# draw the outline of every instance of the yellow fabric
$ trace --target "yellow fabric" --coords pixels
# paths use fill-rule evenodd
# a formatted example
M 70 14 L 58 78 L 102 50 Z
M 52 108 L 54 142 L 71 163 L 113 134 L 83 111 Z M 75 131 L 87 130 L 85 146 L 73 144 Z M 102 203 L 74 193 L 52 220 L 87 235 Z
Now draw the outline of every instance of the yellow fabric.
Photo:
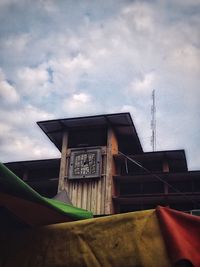
M 39 228 L 18 231 L 14 233 L 10 233 L 9 237 L 4 234 L 4 237 L 8 242 L 1 240 L 1 267 L 74 267 L 83 266 L 128 267 L 137 267 L 141 266 L 148 267 L 167 267 L 171 266 L 167 255 L 163 239 L 160 230 L 156 215 L 154 210 L 146 211 L 136 212 L 80 221 L 52 225 Z

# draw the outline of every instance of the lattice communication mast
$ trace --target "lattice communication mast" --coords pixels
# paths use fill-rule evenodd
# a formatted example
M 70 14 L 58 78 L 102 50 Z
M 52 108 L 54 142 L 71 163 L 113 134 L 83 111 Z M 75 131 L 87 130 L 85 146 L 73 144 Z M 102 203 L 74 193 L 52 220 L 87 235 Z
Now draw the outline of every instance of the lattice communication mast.
M 151 127 L 152 133 L 151 140 L 152 150 L 155 151 L 156 149 L 156 110 L 155 95 L 155 90 L 153 90 L 152 93 L 152 99 L 151 114 L 152 118 L 151 116 Z

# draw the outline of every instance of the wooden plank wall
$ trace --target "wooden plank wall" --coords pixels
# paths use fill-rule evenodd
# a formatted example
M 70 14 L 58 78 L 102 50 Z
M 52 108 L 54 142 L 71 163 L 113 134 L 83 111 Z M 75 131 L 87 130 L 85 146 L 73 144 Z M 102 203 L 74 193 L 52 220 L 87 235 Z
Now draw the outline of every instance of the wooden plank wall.
M 61 162 L 60 170 L 59 185 L 59 191 L 64 189 L 66 190 L 71 201 L 74 206 L 89 210 L 93 212 L 93 214 L 113 214 L 112 196 L 114 191 L 113 188 L 113 176 L 115 173 L 115 168 L 114 164 L 113 155 L 118 152 L 117 140 L 114 133 L 110 127 L 108 130 L 107 147 L 102 147 L 102 152 L 101 177 L 98 179 L 73 180 L 69 180 L 66 178 L 68 169 L 68 164 L 70 152 L 70 149 L 67 149 L 68 137 L 66 131 L 63 136 L 63 142 Z
M 74 206 L 75 206 L 92 211 L 95 214 L 105 214 L 105 194 L 106 190 L 105 175 L 106 153 L 106 147 L 102 147 L 102 160 L 101 171 L 102 175 L 101 178 L 97 179 L 93 179 L 77 180 L 68 180 L 68 186 L 67 190 L 70 198 Z
M 114 162 L 113 155 L 118 153 L 118 143 L 114 132 L 112 128 L 110 127 L 108 128 L 107 137 L 107 148 L 106 167 L 106 179 L 105 184 L 106 182 L 105 199 L 105 214 L 112 214 L 114 213 L 114 209 L 113 204 L 112 197 L 114 194 L 113 176 L 116 172 L 115 164 Z
M 63 133 L 62 150 L 61 156 L 60 169 L 59 177 L 58 192 L 59 192 L 65 189 L 65 178 L 68 167 L 67 166 L 67 155 L 68 139 L 68 133 L 67 131 Z

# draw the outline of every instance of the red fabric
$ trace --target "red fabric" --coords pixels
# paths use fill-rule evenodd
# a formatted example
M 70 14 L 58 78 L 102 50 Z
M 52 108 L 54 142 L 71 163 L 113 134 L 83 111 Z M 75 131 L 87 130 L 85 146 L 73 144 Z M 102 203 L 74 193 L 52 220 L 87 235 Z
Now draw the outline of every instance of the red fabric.
M 164 207 L 157 207 L 156 211 L 166 245 L 168 252 L 173 264 L 180 260 L 184 259 L 189 261 L 196 267 L 200 267 L 200 217 L 191 215 Z

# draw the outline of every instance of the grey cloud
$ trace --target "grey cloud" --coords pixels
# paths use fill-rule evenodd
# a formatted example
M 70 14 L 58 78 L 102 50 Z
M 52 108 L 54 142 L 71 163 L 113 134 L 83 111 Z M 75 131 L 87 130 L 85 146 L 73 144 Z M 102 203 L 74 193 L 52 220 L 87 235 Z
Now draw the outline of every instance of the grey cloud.
M 16 103 L 8 115 L 8 110 L 5 105 L 1 107 L 2 114 L 12 117 L 15 111 L 18 110 L 18 116 L 23 118 L 22 113 L 28 110 L 31 105 L 38 115 L 31 115 L 26 119 L 31 122 L 23 126 L 20 120 L 13 121 L 9 118 L 7 122 L 1 119 L 5 127 L 14 127 L 18 137 L 26 135 L 27 147 L 30 141 L 30 151 L 34 146 L 28 138 L 29 134 L 38 145 L 44 143 L 48 148 L 48 140 L 40 139 L 39 129 L 34 128 L 33 133 L 29 130 L 34 124 L 36 120 L 44 118 L 42 114 L 58 117 L 125 111 L 129 110 L 132 114 L 142 140 L 145 151 L 150 150 L 150 120 L 151 90 L 156 89 L 157 100 L 158 144 L 157 149 L 167 149 L 186 148 L 191 168 L 199 168 L 199 164 L 196 147 L 200 145 L 196 132 L 200 131 L 198 106 L 200 69 L 199 62 L 200 53 L 199 18 L 199 3 L 192 1 L 186 3 L 181 1 L 102 1 L 85 2 L 61 1 L 57 5 L 55 1 L 34 1 L 30 10 L 30 1 L 19 1 L 9 0 L 0 13 L 1 20 L 0 59 L 1 66 L 7 78 L 12 84 L 20 98 L 20 105 Z M 84 104 L 72 96 L 81 94 L 88 95 L 93 100 Z M 3 138 L 4 148 L 4 157 L 12 159 L 12 154 L 10 150 L 5 148 L 9 143 Z M 37 156 L 46 155 L 45 149 Z M 7 16 L 7 23 L 3 22 Z

